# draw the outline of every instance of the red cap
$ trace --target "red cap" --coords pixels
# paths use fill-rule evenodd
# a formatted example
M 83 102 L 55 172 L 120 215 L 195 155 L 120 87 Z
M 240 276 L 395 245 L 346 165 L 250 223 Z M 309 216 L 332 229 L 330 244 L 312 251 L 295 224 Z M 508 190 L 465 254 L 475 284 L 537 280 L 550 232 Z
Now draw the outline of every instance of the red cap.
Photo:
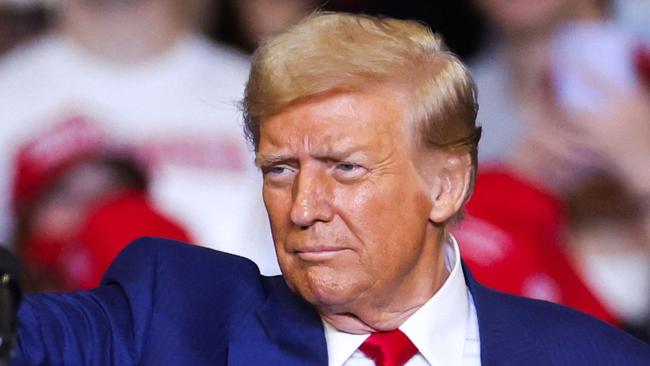
M 107 146 L 107 139 L 104 133 L 90 121 L 84 117 L 74 116 L 54 125 L 30 139 L 20 146 L 15 157 L 15 173 L 13 183 L 12 201 L 14 210 L 18 213 L 26 209 L 33 204 L 35 199 L 45 191 L 61 174 L 74 165 L 106 150 Z

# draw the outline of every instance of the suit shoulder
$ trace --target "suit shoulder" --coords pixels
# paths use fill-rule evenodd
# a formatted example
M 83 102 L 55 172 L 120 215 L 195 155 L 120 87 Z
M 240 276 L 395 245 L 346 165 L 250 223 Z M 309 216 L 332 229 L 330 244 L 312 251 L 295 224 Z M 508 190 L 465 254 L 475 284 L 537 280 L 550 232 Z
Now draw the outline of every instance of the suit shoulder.
M 482 292 L 490 297 L 491 302 L 499 305 L 502 318 L 516 318 L 519 325 L 525 329 L 526 333 L 537 339 L 547 351 L 551 355 L 559 360 L 572 360 L 579 364 L 583 364 L 588 360 L 592 360 L 594 365 L 608 364 L 615 365 L 650 365 L 650 347 L 626 333 L 596 318 L 574 309 L 545 301 L 525 298 L 483 288 Z
M 103 282 L 108 282 L 111 278 L 135 275 L 142 276 L 142 271 L 154 270 L 159 280 L 168 276 L 178 276 L 182 278 L 191 278 L 195 281 L 205 280 L 210 281 L 221 279 L 232 279 L 234 274 L 241 282 L 247 278 L 259 280 L 261 276 L 258 268 L 255 263 L 246 258 L 190 244 L 169 239 L 149 237 L 143 237 L 132 242 L 118 255 L 106 274 Z
M 172 240 L 156 238 L 141 238 L 131 243 L 119 254 L 105 275 L 101 286 L 96 289 L 69 294 L 43 294 L 27 296 L 20 309 L 19 339 L 20 347 L 17 364 L 34 364 L 73 365 L 100 364 L 105 359 L 107 364 L 125 365 L 136 364 L 160 364 L 160 351 L 185 340 L 192 342 L 191 352 L 202 349 L 218 365 L 224 357 L 232 331 L 243 324 L 254 324 L 256 311 L 265 301 L 273 283 L 280 280 L 261 276 L 254 262 L 244 258 Z M 197 364 L 189 362 L 170 362 L 165 364 Z M 181 357 L 182 352 L 175 353 L 175 357 Z
M 142 237 L 131 242 L 122 252 L 119 256 L 132 256 L 136 259 L 151 258 L 155 256 L 155 259 L 165 261 L 175 261 L 180 265 L 184 264 L 195 265 L 195 261 L 204 262 L 218 262 L 223 266 L 248 267 L 257 271 L 257 267 L 254 262 L 246 258 L 239 256 L 192 244 L 170 239 L 153 237 Z

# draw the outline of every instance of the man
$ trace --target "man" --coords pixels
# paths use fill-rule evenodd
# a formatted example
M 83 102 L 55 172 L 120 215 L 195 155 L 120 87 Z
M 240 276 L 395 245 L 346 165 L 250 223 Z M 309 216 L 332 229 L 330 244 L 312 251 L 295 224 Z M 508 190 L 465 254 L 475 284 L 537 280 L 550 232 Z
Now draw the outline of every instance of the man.
M 426 27 L 412 22 L 322 12 L 311 17 L 265 43 L 255 54 L 244 102 L 248 134 L 256 149 L 256 161 L 265 176 L 263 192 L 283 277 L 262 277 L 253 263 L 242 258 L 158 239 L 144 239 L 128 247 L 111 266 L 98 290 L 67 295 L 28 296 L 20 312 L 19 348 L 15 364 L 200 365 L 355 365 L 379 365 L 615 365 L 642 365 L 650 361 L 648 347 L 584 314 L 555 305 L 509 296 L 484 288 L 462 269 L 457 244 L 446 232 L 446 224 L 458 218 L 473 184 L 480 127 L 475 126 L 475 91 L 467 70 Z

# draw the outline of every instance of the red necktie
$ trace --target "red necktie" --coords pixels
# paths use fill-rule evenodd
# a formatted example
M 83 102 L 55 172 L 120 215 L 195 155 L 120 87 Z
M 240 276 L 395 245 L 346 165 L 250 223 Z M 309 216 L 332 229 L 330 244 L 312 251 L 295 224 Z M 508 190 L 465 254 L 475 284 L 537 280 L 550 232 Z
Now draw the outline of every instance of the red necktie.
M 380 332 L 374 333 L 369 337 L 365 341 L 359 348 L 362 352 L 374 361 L 376 366 L 402 366 L 418 352 L 417 348 L 408 338 L 405 334 L 398 329 L 387 332 Z

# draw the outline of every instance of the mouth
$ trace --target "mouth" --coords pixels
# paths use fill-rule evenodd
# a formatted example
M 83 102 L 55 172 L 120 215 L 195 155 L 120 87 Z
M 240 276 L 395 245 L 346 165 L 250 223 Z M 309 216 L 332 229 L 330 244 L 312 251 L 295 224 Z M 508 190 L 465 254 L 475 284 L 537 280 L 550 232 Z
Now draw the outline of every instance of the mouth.
M 293 253 L 301 259 L 307 261 L 322 261 L 334 258 L 335 257 L 344 252 L 350 250 L 346 248 L 332 247 L 320 246 L 318 247 L 301 248 L 293 251 Z

